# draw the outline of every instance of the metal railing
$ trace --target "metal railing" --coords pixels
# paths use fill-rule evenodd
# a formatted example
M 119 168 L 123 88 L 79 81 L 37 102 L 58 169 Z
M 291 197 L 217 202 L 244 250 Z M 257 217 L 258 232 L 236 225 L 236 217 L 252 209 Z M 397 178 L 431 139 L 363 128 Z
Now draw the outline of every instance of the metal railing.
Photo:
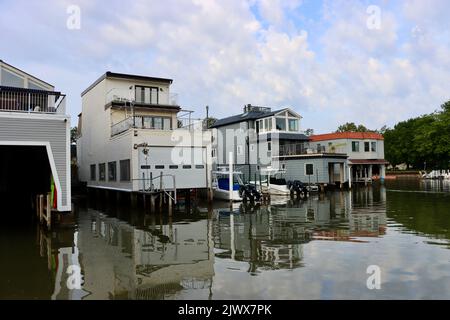
M 32 113 L 65 113 L 65 95 L 56 92 L 33 90 L 0 86 L 0 111 L 8 111 Z
M 194 119 L 178 118 L 176 124 L 172 123 L 170 127 L 166 121 L 168 118 L 154 116 L 141 115 L 131 116 L 111 126 L 111 137 L 122 133 L 130 129 L 164 130 L 165 131 L 169 131 L 177 129 L 181 129 L 193 131 L 197 130 L 201 130 L 205 129 L 203 119 Z M 156 118 L 154 117 L 164 119 L 157 125 L 150 121 L 146 121 L 146 119 Z
M 292 144 L 280 145 L 279 148 L 279 155 L 282 156 L 288 156 L 303 155 L 308 154 L 329 153 L 335 153 L 334 150 L 326 150 L 325 146 L 321 146 L 321 148 L 312 148 L 307 144 L 300 143 L 296 144 Z
M 147 105 L 157 105 L 178 106 L 178 93 L 171 93 L 163 91 L 150 92 L 142 97 L 137 97 L 134 89 L 114 88 L 107 92 L 106 99 L 106 104 L 113 103 L 128 103 L 132 102 L 136 104 Z

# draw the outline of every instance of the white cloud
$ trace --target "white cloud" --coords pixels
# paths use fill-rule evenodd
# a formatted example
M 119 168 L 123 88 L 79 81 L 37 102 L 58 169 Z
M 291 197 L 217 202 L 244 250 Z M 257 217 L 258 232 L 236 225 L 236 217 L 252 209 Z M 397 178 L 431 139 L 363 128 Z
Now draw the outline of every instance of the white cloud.
M 317 12 L 313 31 L 304 28 L 295 17 L 299 15 L 309 16 L 303 7 L 308 1 L 232 0 L 228 1 L 206 0 L 151 2 L 137 0 L 128 4 L 118 1 L 110 1 L 107 6 L 89 1 L 76 1 L 82 10 L 82 29 L 76 33 L 65 29 L 66 7 L 70 2 L 48 1 L 48 5 L 34 5 L 27 1 L 6 1 L 0 14 L 0 26 L 7 31 L 0 47 L 4 60 L 12 56 L 13 63 L 54 83 L 69 94 L 73 116 L 80 111 L 79 92 L 107 70 L 174 78 L 174 90 L 179 93 L 181 103 L 200 112 L 197 116 L 203 116 L 204 105 L 210 105 L 213 115 L 220 117 L 240 112 L 242 105 L 249 103 L 278 107 L 289 105 L 305 116 L 303 124 L 319 131 L 334 130 L 340 122 L 352 121 L 376 128 L 419 114 L 432 111 L 449 96 L 447 86 L 450 79 L 450 54 L 447 21 L 442 9 L 443 1 L 433 0 L 436 5 L 424 5 L 422 1 L 413 1 L 397 6 L 388 6 L 388 2 L 381 1 L 381 30 L 369 30 L 366 26 L 367 6 L 359 2 L 325 1 L 321 17 Z M 13 21 L 24 21 L 20 25 Z

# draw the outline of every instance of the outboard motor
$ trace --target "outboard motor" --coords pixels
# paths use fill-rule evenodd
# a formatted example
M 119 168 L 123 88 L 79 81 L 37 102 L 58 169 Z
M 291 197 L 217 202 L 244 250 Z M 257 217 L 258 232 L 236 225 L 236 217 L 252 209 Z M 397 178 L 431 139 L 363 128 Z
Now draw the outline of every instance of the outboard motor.
M 248 201 L 253 202 L 262 200 L 261 199 L 261 193 L 257 190 L 255 186 L 247 184 L 247 185 L 240 186 L 239 192 L 244 201 Z
M 290 181 L 288 182 L 288 186 L 291 192 L 291 194 L 294 194 L 302 199 L 309 197 L 309 192 L 306 185 L 301 182 L 302 181 L 296 180 L 294 181 Z

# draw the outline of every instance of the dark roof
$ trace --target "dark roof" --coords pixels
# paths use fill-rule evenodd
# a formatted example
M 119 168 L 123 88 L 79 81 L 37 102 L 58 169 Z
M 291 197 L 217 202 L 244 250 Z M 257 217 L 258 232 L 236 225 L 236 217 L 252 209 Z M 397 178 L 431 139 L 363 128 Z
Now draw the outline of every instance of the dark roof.
M 217 120 L 210 128 L 216 128 L 227 125 L 243 122 L 250 120 L 256 120 L 258 119 L 267 117 L 272 116 L 283 111 L 287 109 L 288 108 L 284 108 L 279 110 L 267 112 L 261 111 L 251 111 L 237 115 Z
M 36 94 L 44 94 L 58 96 L 62 95 L 61 92 L 55 91 L 50 91 L 34 89 L 25 88 L 15 87 L 4 86 L 0 86 L 0 91 L 11 92 L 33 93 Z
M 285 140 L 304 141 L 309 141 L 310 139 L 309 137 L 302 133 L 288 133 L 282 132 L 274 134 L 275 133 L 269 132 L 265 134 L 267 134 L 268 135 L 267 140 L 269 141 L 273 139 L 281 140 Z
M 2 63 L 6 65 L 23 73 L 26 74 L 26 75 L 38 80 L 52 87 L 53 88 L 55 88 L 55 86 L 41 79 L 37 78 L 37 77 L 30 74 L 12 65 L 11 65 L 0 59 L 0 63 Z
M 174 81 L 172 79 L 153 77 L 138 75 L 116 73 L 108 71 L 99 78 L 85 90 L 81 93 L 81 97 L 82 96 L 84 95 L 99 83 L 105 79 L 108 78 L 124 79 L 131 80 L 144 81 L 148 81 L 161 82 L 170 84 Z

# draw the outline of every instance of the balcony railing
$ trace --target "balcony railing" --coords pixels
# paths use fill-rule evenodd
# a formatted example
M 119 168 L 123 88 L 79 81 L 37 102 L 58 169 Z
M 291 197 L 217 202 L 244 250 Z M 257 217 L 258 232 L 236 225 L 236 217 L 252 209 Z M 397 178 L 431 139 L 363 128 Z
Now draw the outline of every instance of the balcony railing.
M 130 129 L 165 130 L 163 131 L 168 131 L 176 129 L 193 130 L 203 130 L 203 119 L 192 119 L 178 118 L 176 124 L 172 123 L 171 119 L 162 117 L 147 116 L 139 115 L 131 116 L 111 126 L 111 137 L 122 133 Z M 158 118 L 163 119 L 160 121 L 148 121 L 153 118 Z
M 319 149 L 315 148 L 311 148 L 308 144 L 304 144 L 300 143 L 298 144 L 292 144 L 280 145 L 279 148 L 279 155 L 282 156 L 291 156 L 300 155 L 311 154 L 326 153 L 325 146 L 323 146 Z M 335 152 L 330 152 L 333 153 Z
M 167 106 L 178 106 L 178 94 L 174 93 L 164 92 L 166 91 L 149 92 L 143 96 L 137 97 L 136 96 L 135 90 L 131 89 L 113 88 L 107 93 L 106 98 L 106 104 L 115 103 L 123 104 L 132 102 L 136 104 L 144 105 Z
M 0 86 L 0 111 L 35 113 L 58 113 L 65 114 L 65 103 L 66 105 L 65 95 L 58 92 L 45 91 L 8 87 Z

